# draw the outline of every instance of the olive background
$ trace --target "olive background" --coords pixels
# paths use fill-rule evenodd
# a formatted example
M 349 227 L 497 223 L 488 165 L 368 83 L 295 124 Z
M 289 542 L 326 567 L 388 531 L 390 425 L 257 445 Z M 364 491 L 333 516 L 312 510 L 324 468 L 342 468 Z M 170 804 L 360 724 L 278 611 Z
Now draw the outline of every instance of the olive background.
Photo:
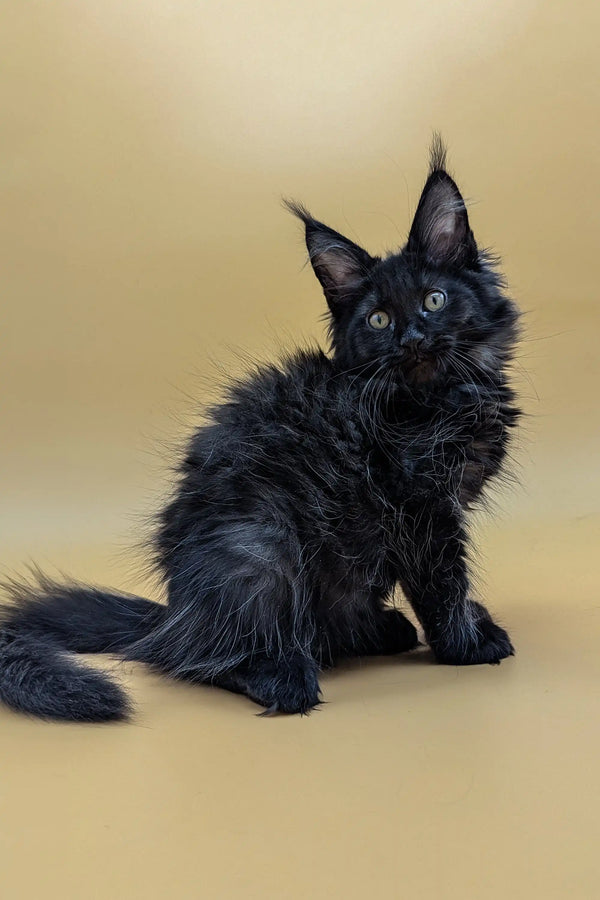
M 598 882 L 599 622 L 598 305 L 599 118 L 598 3 L 549 0 L 396 0 L 303 2 L 187 0 L 57 0 L 53 3 L 6 0 L 1 9 L 0 276 L 2 287 L 0 491 L 0 571 L 24 574 L 28 565 L 158 597 L 143 550 L 154 512 L 169 492 L 177 449 L 223 381 L 297 343 L 324 342 L 324 299 L 308 265 L 299 224 L 281 207 L 281 196 L 299 198 L 318 217 L 376 253 L 404 242 L 425 175 L 431 131 L 441 130 L 478 240 L 501 254 L 510 287 L 526 315 L 515 375 L 527 414 L 514 447 L 512 477 L 476 519 L 478 591 L 510 631 L 519 653 L 499 667 L 450 668 L 434 665 L 426 648 L 403 658 L 360 660 L 323 676 L 325 705 L 310 717 L 261 719 L 248 701 L 221 691 L 167 682 L 140 668 L 104 661 L 131 690 L 138 712 L 130 726 L 49 725 L 0 710 L 0 867 L 6 898 L 319 898 L 591 898 Z

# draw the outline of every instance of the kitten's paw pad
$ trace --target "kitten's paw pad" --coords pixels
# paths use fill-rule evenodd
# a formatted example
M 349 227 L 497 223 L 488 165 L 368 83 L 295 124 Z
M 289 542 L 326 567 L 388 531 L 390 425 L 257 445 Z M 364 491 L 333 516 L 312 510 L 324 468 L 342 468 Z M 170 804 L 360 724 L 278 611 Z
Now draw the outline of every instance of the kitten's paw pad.
M 513 655 L 515 651 L 507 632 L 490 619 L 482 619 L 477 624 L 477 636 L 467 644 L 458 644 L 454 646 L 433 647 L 437 660 L 445 664 L 456 665 L 499 664 L 501 660 Z
M 418 637 L 416 628 L 399 610 L 389 609 L 384 612 L 382 639 L 382 652 L 388 654 L 392 654 L 409 651 L 415 648 L 418 644 Z
M 305 715 L 320 704 L 320 692 L 316 667 L 313 662 L 302 659 L 282 662 L 267 661 L 260 664 L 248 680 L 248 696 L 256 702 L 265 707 L 264 715 L 270 716 L 279 713 Z

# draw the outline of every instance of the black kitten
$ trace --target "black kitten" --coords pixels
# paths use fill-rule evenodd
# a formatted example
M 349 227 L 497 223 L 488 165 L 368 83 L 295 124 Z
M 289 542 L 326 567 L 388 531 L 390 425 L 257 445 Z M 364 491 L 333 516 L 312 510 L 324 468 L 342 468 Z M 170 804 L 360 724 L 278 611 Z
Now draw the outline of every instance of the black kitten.
M 507 634 L 469 594 L 466 512 L 503 463 L 509 431 L 518 417 L 506 373 L 517 331 L 517 312 L 487 254 L 478 250 L 459 189 L 445 170 L 445 151 L 436 139 L 429 173 L 405 247 L 399 253 L 379 259 L 313 218 L 302 206 L 288 204 L 304 223 L 310 260 L 329 305 L 332 353 L 300 352 L 230 388 L 227 401 L 212 409 L 210 423 L 196 432 L 189 446 L 174 499 L 162 513 L 156 541 L 157 559 L 168 589 L 168 605 L 76 585 L 61 586 L 42 578 L 37 586 L 10 585 L 13 603 L 4 608 L 0 639 L 0 697 L 13 708 L 51 718 L 95 721 L 123 718 L 130 708 L 121 690 L 103 674 L 80 665 L 65 651 L 110 653 L 146 663 L 175 677 L 213 684 L 245 694 L 268 711 L 306 713 L 319 703 L 318 671 L 347 656 L 400 653 L 417 646 L 416 628 L 386 601 L 399 583 L 418 617 L 438 661 L 454 665 L 496 663 L 514 652 Z

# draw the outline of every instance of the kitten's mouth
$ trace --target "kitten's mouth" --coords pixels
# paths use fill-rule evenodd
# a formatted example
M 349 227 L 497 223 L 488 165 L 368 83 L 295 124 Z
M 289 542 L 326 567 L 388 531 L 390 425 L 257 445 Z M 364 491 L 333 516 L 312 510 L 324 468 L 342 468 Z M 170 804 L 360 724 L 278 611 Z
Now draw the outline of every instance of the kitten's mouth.
M 406 379 L 413 382 L 420 383 L 424 383 L 432 380 L 438 374 L 440 367 L 440 358 L 430 353 L 419 352 L 415 352 L 410 356 L 403 360 L 401 364 L 401 369 Z

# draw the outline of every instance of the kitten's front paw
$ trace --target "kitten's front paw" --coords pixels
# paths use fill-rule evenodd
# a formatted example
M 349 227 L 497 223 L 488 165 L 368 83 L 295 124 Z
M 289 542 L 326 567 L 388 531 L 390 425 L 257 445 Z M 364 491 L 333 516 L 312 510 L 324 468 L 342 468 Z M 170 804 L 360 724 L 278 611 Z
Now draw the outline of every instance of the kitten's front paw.
M 470 634 L 464 629 L 458 629 L 455 638 L 445 634 L 443 640 L 430 642 L 438 661 L 444 664 L 456 665 L 499 664 L 501 660 L 513 655 L 515 651 L 508 634 L 504 629 L 494 623 L 486 609 L 479 604 L 474 604 L 481 613 L 481 617 L 468 627 Z

